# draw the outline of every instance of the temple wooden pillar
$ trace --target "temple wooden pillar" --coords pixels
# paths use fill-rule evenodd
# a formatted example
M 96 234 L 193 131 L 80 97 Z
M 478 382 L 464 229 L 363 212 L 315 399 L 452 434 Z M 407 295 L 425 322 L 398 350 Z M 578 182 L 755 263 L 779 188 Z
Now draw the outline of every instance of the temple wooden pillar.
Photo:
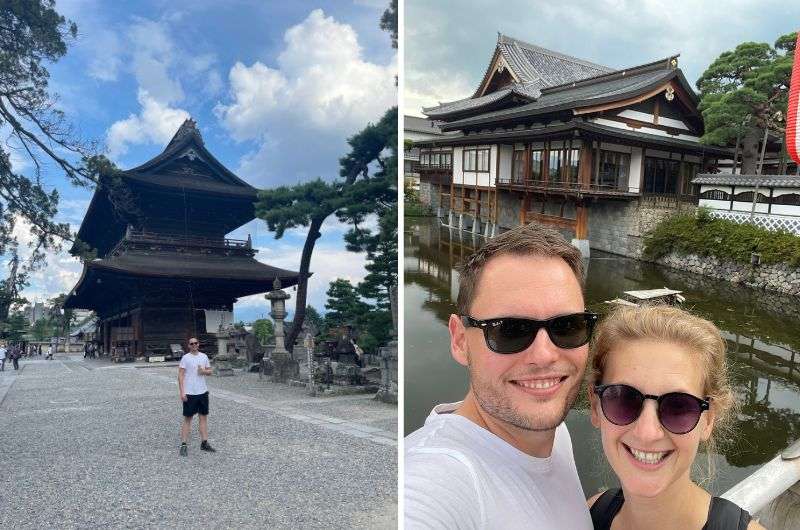
M 520 225 L 526 225 L 526 220 L 527 212 L 530 208 L 530 198 L 527 192 L 525 192 L 522 199 L 521 208 L 519 215 L 520 219 Z
M 581 240 L 588 240 L 588 206 L 582 203 L 578 203 L 576 206 L 576 215 L 575 238 Z

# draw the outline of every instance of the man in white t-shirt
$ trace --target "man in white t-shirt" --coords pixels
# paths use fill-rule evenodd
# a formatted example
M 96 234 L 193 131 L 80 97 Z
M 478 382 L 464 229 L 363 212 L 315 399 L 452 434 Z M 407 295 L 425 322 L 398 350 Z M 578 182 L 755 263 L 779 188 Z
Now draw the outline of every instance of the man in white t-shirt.
M 183 421 L 181 427 L 181 444 L 179 452 L 180 456 L 187 456 L 188 452 L 187 444 L 193 416 L 198 413 L 199 419 L 199 429 L 201 437 L 201 450 L 215 452 L 214 448 L 208 443 L 208 430 L 207 421 L 209 410 L 209 395 L 205 377 L 213 373 L 207 356 L 199 350 L 199 342 L 197 338 L 193 337 L 188 340 L 189 353 L 184 354 L 179 364 L 178 379 L 180 399 L 183 403 Z
M 563 420 L 579 395 L 588 353 L 588 341 L 597 315 L 585 313 L 582 290 L 583 268 L 580 252 L 555 231 L 535 225 L 517 227 L 490 240 L 462 265 L 457 306 L 459 314 L 450 316 L 449 327 L 452 357 L 469 370 L 470 385 L 464 401 L 436 406 L 422 427 L 405 438 L 404 527 L 408 530 L 424 528 L 451 529 L 504 528 L 590 530 L 592 525 L 574 461 L 570 436 Z
M 5 346 L 4 344 L 0 344 L 0 371 L 4 371 L 4 367 L 6 356 L 7 351 Z

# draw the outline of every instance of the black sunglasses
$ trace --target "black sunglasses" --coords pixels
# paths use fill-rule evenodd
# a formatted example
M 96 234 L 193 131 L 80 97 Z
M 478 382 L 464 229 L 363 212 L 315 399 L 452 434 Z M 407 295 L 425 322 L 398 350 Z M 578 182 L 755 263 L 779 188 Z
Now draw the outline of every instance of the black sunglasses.
M 199 342 L 189 342 L 189 345 L 199 345 Z
M 540 320 L 510 317 L 482 320 L 478 320 L 468 316 L 462 316 L 462 321 L 465 326 L 483 329 L 485 339 L 489 349 L 497 353 L 506 354 L 517 353 L 526 349 L 533 343 L 539 330 L 544 326 L 552 343 L 559 348 L 571 349 L 585 345 L 590 340 L 593 328 L 598 318 L 597 314 L 586 312 L 558 316 L 545 320 Z
M 638 419 L 641 414 L 646 399 L 651 399 L 657 401 L 657 413 L 660 423 L 665 429 L 674 434 L 686 434 L 695 428 L 703 411 L 709 410 L 711 398 L 701 399 L 691 394 L 680 392 L 667 393 L 659 396 L 644 394 L 632 386 L 621 384 L 611 384 L 609 385 L 595 385 L 594 390 L 600 400 L 601 408 L 605 417 L 612 423 L 619 426 L 629 425 Z

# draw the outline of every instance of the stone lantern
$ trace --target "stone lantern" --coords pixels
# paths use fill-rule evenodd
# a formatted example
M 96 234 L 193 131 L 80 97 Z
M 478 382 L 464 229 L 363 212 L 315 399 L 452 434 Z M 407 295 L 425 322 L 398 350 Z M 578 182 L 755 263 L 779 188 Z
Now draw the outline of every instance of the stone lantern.
M 273 350 L 270 355 L 269 361 L 265 359 L 261 363 L 271 362 L 272 366 L 272 382 L 286 382 L 290 377 L 299 373 L 299 366 L 287 350 L 285 344 L 284 321 L 287 315 L 285 307 L 286 300 L 291 296 L 282 290 L 280 280 L 276 278 L 273 284 L 273 290 L 266 294 L 265 298 L 271 302 L 271 310 L 270 315 L 274 322 L 274 333 L 275 345 Z M 262 366 L 262 373 L 266 373 L 265 366 Z

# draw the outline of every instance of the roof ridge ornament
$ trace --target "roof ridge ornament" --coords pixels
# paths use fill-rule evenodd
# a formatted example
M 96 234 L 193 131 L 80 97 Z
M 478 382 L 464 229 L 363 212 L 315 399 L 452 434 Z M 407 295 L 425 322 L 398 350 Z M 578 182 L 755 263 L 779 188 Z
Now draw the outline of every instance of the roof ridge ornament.
M 675 96 L 675 91 L 671 84 L 670 85 L 666 87 L 665 94 L 665 99 L 668 101 L 673 101 Z

